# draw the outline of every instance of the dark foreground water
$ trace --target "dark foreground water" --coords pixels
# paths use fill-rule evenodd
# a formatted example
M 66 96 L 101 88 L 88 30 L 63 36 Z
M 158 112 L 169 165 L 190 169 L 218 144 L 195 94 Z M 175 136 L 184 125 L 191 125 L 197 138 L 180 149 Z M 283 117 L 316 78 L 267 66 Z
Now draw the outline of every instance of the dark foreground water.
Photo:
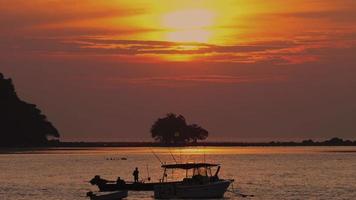
M 115 180 L 118 175 L 127 180 L 132 180 L 132 171 L 135 167 L 139 167 L 141 179 L 145 179 L 149 176 L 156 182 L 162 175 L 160 164 L 151 152 L 154 151 L 164 162 L 174 162 L 171 153 L 178 162 L 199 162 L 204 161 L 223 164 L 220 177 L 235 179 L 234 188 L 245 194 L 254 195 L 254 197 L 246 198 L 227 192 L 224 199 L 356 199 L 356 147 L 236 147 L 216 148 L 204 147 L 202 148 L 109 148 L 69 149 L 55 149 L 43 151 L 31 151 L 0 154 L 0 200 L 78 200 L 87 199 L 84 194 L 90 190 L 96 191 L 95 187 L 91 186 L 88 182 L 94 175 L 98 174 L 106 178 Z M 153 192 L 129 192 L 129 199 L 152 199 Z M 179 178 L 183 174 L 175 171 L 172 178 Z M 120 160 L 124 156 L 128 160 Z

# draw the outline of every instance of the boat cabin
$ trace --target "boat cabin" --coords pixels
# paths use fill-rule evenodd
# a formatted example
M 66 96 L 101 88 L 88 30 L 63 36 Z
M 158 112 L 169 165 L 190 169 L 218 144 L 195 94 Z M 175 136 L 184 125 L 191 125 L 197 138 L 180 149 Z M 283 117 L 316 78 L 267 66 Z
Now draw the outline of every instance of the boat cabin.
M 154 186 L 154 197 L 160 199 L 188 199 L 201 199 L 222 198 L 233 180 L 226 180 L 218 178 L 218 174 L 220 169 L 220 165 L 216 164 L 206 163 L 188 163 L 184 164 L 166 164 L 161 166 L 164 170 L 163 178 L 161 183 Z M 167 171 L 172 169 L 172 177 L 173 175 L 173 170 L 181 170 L 181 172 L 185 171 L 185 177 L 182 181 L 176 182 L 168 182 L 167 177 Z M 212 169 L 212 168 L 218 167 L 213 176 Z M 183 173 L 178 176 L 180 177 L 184 177 Z
M 161 182 L 168 182 L 168 174 L 167 174 L 169 170 L 172 170 L 172 175 L 173 177 L 174 170 L 185 170 L 185 177 L 183 180 L 184 183 L 203 182 L 210 182 L 214 181 L 219 180 L 218 175 L 218 174 L 220 170 L 220 165 L 218 164 L 204 163 L 188 163 L 184 164 L 165 164 L 161 166 L 164 170 L 163 175 Z M 217 169 L 213 175 L 212 171 L 212 168 L 217 168 Z

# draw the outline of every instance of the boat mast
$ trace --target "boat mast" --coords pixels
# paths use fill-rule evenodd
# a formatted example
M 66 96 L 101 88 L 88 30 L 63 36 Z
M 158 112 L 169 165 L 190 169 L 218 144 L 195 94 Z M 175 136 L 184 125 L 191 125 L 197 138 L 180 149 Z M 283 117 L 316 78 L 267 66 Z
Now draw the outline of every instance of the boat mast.
M 163 177 L 162 178 L 162 182 L 165 182 L 165 177 L 167 177 L 166 174 L 166 168 L 164 168 Z

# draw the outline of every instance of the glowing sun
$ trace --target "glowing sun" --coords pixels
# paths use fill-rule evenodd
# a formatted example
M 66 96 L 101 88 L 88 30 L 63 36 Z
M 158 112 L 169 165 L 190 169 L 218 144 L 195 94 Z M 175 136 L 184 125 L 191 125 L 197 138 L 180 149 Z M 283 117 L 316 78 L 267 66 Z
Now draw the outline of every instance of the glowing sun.
M 212 35 L 212 31 L 211 28 L 214 24 L 215 18 L 215 13 L 209 10 L 201 9 L 193 9 L 191 10 L 184 10 L 172 12 L 165 14 L 162 18 L 162 27 L 167 30 L 166 39 L 170 41 L 179 42 L 208 42 Z

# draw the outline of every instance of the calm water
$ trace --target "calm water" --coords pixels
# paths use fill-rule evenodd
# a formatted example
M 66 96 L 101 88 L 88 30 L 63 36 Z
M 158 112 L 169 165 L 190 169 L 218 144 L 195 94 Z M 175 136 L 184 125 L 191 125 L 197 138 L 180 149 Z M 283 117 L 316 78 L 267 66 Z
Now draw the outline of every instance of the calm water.
M 141 179 L 148 178 L 147 168 L 152 179 L 156 181 L 161 177 L 160 162 L 151 154 L 152 149 L 164 162 L 174 162 L 170 153 L 174 154 L 176 160 L 180 162 L 199 162 L 203 161 L 221 163 L 223 168 L 219 177 L 235 179 L 234 188 L 245 194 L 255 195 L 251 199 L 356 199 L 356 147 L 350 147 L 246 147 L 206 148 L 182 148 L 178 149 L 158 148 L 100 148 L 78 149 L 56 149 L 44 151 L 20 152 L 13 154 L 0 153 L 0 200 L 76 200 L 87 199 L 84 194 L 90 190 L 96 191 L 96 187 L 91 186 L 87 181 L 97 174 L 105 178 L 115 180 L 118 175 L 127 180 L 132 180 L 132 170 L 137 166 L 140 170 Z M 129 199 L 152 199 L 153 192 L 129 192 Z M 227 192 L 225 199 L 249 199 Z M 108 160 L 108 158 L 120 158 L 125 156 L 128 160 Z M 174 173 L 173 177 L 179 177 L 180 173 Z

